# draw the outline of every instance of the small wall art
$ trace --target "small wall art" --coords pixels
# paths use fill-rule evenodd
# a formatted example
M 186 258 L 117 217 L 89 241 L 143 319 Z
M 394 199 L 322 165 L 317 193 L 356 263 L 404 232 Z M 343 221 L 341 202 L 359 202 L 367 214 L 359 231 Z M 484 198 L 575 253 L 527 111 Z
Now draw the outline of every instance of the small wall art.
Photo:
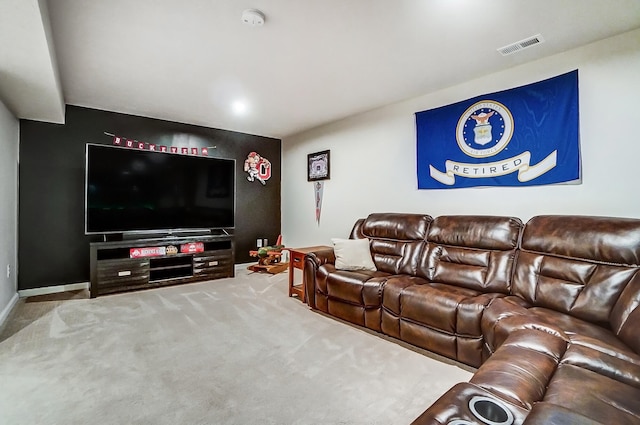
M 247 180 L 251 182 L 258 180 L 263 186 L 266 185 L 266 181 L 271 177 L 271 162 L 256 152 L 250 152 L 247 157 L 244 163 L 244 171 L 248 173 Z
M 308 161 L 307 168 L 308 174 L 307 178 L 309 182 L 310 181 L 326 180 L 330 179 L 330 150 L 326 150 L 324 151 L 308 154 Z

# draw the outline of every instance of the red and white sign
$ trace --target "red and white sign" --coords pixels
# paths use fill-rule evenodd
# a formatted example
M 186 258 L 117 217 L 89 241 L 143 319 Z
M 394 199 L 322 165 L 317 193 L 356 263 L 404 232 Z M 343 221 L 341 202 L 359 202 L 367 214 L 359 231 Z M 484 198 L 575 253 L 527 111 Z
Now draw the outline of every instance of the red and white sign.
M 132 139 L 128 139 L 105 132 L 108 136 L 113 136 L 113 145 L 121 146 L 125 146 L 128 148 L 134 148 L 144 150 L 166 152 L 170 152 L 175 154 L 179 153 L 187 155 L 197 155 L 208 156 L 209 151 L 209 147 L 204 147 L 200 148 L 196 147 L 173 147 L 175 146 L 168 147 L 164 145 L 160 145 L 153 143 L 142 142 Z M 210 148 L 217 148 L 214 146 Z
M 203 252 L 204 250 L 204 246 L 203 242 L 195 242 L 191 243 L 183 244 L 180 247 L 180 252 L 183 253 L 192 253 Z
M 140 258 L 145 257 L 162 256 L 166 255 L 166 247 L 163 246 L 159 247 L 154 247 L 132 248 L 130 250 L 130 258 Z

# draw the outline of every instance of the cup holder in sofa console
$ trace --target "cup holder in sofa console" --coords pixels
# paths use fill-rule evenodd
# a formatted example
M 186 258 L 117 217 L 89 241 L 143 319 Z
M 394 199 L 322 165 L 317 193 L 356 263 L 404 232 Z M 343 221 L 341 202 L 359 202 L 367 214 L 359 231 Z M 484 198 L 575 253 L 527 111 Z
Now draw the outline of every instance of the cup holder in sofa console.
M 514 421 L 513 413 L 503 404 L 497 400 L 489 397 L 481 396 L 473 396 L 469 403 L 469 408 L 473 414 L 473 415 L 486 424 L 491 425 L 511 425 Z

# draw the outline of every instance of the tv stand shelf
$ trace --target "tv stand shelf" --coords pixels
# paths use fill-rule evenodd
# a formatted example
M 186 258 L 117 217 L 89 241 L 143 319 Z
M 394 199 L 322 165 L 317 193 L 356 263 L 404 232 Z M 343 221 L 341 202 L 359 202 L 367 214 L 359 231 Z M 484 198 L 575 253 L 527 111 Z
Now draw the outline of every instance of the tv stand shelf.
M 91 271 L 90 292 L 91 297 L 117 292 L 208 280 L 234 276 L 234 239 L 232 235 L 208 235 L 200 236 L 155 238 L 108 242 L 96 242 L 90 244 L 90 267 Z M 181 246 L 193 243 L 202 243 L 204 249 L 200 252 L 189 252 L 181 253 Z M 152 254 L 140 254 L 144 248 L 154 250 Z M 157 249 L 167 252 L 163 255 L 158 255 Z M 131 253 L 136 249 L 140 250 L 136 256 Z M 170 253 L 172 249 L 178 253 Z

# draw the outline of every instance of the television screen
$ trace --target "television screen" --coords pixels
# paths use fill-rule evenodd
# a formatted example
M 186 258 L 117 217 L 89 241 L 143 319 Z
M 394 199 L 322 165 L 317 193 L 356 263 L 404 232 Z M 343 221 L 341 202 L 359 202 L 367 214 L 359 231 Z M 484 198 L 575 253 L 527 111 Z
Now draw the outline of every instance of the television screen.
M 85 233 L 91 234 L 204 229 L 234 228 L 235 196 L 235 160 L 176 154 L 126 148 L 104 145 L 87 144 L 85 177 L 86 195 Z

